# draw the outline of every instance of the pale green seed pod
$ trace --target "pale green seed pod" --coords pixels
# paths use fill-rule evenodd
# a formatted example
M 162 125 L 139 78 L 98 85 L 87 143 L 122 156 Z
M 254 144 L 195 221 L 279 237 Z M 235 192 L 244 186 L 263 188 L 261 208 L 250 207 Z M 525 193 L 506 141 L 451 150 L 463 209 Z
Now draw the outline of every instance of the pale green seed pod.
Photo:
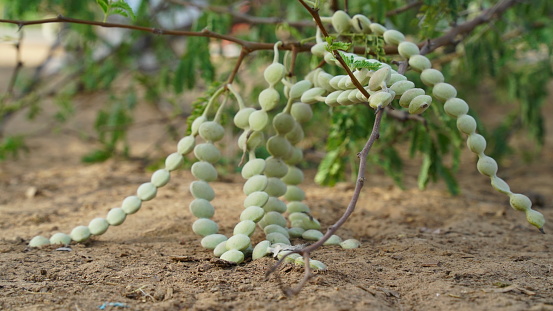
M 241 221 L 235 226 L 233 231 L 233 235 L 243 234 L 249 237 L 254 233 L 256 227 L 256 223 L 254 221 L 250 220 L 245 220 Z
M 472 133 L 468 136 L 467 141 L 467 145 L 471 151 L 477 154 L 480 154 L 484 152 L 486 147 L 486 142 L 485 138 L 481 135 L 476 133 Z
M 321 87 L 327 91 L 328 92 L 332 92 L 336 90 L 335 88 L 330 85 L 330 81 L 333 77 L 332 75 L 325 72 L 320 72 L 317 77 L 316 84 L 317 87 Z
M 290 151 L 292 147 L 290 143 L 286 138 L 286 137 L 280 135 L 276 135 L 268 139 L 266 146 L 267 150 L 273 157 L 278 158 L 282 158 L 286 156 Z
M 276 85 L 278 83 L 281 81 L 285 74 L 285 68 L 282 64 L 275 62 L 268 66 L 264 71 L 264 77 L 268 84 L 272 86 Z
M 464 100 L 457 98 L 450 98 L 445 102 L 444 107 L 445 112 L 449 115 L 453 117 L 458 117 L 467 114 L 469 110 L 469 106 L 468 105 Z
M 269 247 L 271 246 L 271 242 L 267 240 L 266 240 L 259 242 L 254 248 L 252 254 L 252 259 L 255 260 L 264 257 L 268 254 L 269 254 Z
M 199 181 L 194 181 L 190 184 L 190 188 L 189 188 L 192 195 L 196 198 L 204 199 L 208 201 L 212 201 L 215 197 L 215 193 L 211 186 L 206 182 L 205 181 L 197 180 Z
M 284 196 L 285 199 L 290 202 L 291 201 L 301 201 L 305 199 L 305 192 L 300 188 L 296 186 L 287 186 L 287 191 Z
M 325 104 L 331 107 L 334 107 L 339 106 L 338 99 L 338 98 L 341 94 L 344 91 L 340 90 L 337 90 L 339 91 L 335 91 L 327 95 L 325 99 Z
M 288 229 L 289 236 L 292 238 L 298 238 L 302 236 L 303 232 L 305 232 L 305 229 L 297 227 L 293 227 Z
M 265 211 L 266 212 L 275 212 L 282 213 L 286 212 L 287 208 L 286 204 L 276 197 L 272 196 L 270 196 L 268 200 L 264 206 L 262 207 Z
M 273 119 L 273 126 L 277 133 L 282 135 L 286 134 L 292 130 L 296 122 L 294 118 L 291 114 L 285 112 L 281 112 L 276 115 Z
M 252 206 L 259 206 L 261 207 L 265 205 L 269 199 L 269 195 L 266 192 L 262 191 L 257 191 L 248 195 L 244 201 L 244 207 L 246 208 Z
M 383 67 L 374 72 L 373 74 L 370 78 L 368 86 L 371 91 L 376 91 L 382 88 L 391 78 L 391 71 L 390 67 Z
M 294 145 L 302 141 L 304 137 L 304 132 L 302 127 L 297 121 L 294 126 L 290 132 L 285 135 L 286 139 L 290 142 L 290 144 Z
M 379 107 L 384 107 L 388 105 L 393 99 L 393 95 L 387 92 L 381 91 L 372 95 L 369 99 L 369 105 L 373 108 L 375 109 Z
M 313 104 L 321 101 L 322 95 L 326 94 L 326 90 L 324 88 L 314 87 L 304 92 L 301 96 L 301 101 L 307 104 Z
M 53 235 L 52 236 L 49 241 L 50 241 L 50 243 L 54 245 L 58 244 L 65 245 L 69 245 L 71 242 L 71 237 L 68 235 L 67 234 L 58 232 Z
M 264 209 L 258 206 L 249 206 L 242 211 L 240 218 L 241 221 L 250 220 L 256 223 L 262 219 L 265 213 Z
M 244 260 L 244 253 L 238 250 L 232 249 L 227 251 L 221 255 L 220 259 L 224 260 L 238 264 L 242 263 Z
M 183 155 L 185 155 L 189 153 L 194 149 L 195 143 L 195 138 L 192 136 L 186 136 L 179 140 L 179 141 L 177 145 L 177 152 Z
M 390 89 L 393 90 L 396 94 L 396 99 L 397 97 L 402 95 L 407 91 L 414 88 L 415 86 L 416 85 L 412 82 L 407 80 L 400 80 L 402 81 L 398 81 L 391 85 Z
M 31 239 L 29 243 L 29 247 L 39 247 L 47 245 L 50 245 L 50 240 L 47 238 L 43 236 L 35 236 L 35 237 Z
M 156 196 L 157 192 L 157 189 L 155 185 L 150 182 L 146 182 L 148 183 L 144 183 L 138 187 L 136 194 L 136 195 L 139 199 L 143 201 L 147 201 L 152 199 Z
M 351 90 L 350 89 L 348 96 L 348 101 L 354 104 L 356 104 L 362 102 L 362 100 L 360 100 L 358 95 L 360 92 L 359 90 L 355 89 Z
M 416 71 L 421 72 L 427 69 L 431 68 L 431 63 L 429 59 L 422 55 L 414 55 L 410 57 L 408 62 L 411 67 Z
M 241 129 L 244 129 L 249 128 L 249 116 L 257 109 L 250 107 L 245 107 L 247 108 L 240 109 L 235 115 L 233 121 L 235 125 L 236 126 Z
M 369 34 L 372 32 L 370 28 L 371 23 L 370 19 L 365 16 L 360 14 L 357 14 L 352 17 L 351 23 L 356 33 Z
M 193 232 L 201 236 L 206 236 L 214 234 L 218 232 L 219 228 L 217 224 L 213 220 L 205 218 L 201 218 L 199 219 L 198 219 L 193 223 L 192 228 Z
M 345 12 L 341 10 L 336 10 L 338 11 L 335 11 L 332 17 L 332 24 L 337 33 L 341 34 L 350 30 L 351 26 L 351 19 L 349 15 Z
M 308 229 L 310 230 L 306 230 L 302 235 L 302 238 L 306 240 L 318 241 L 319 240 L 323 237 L 323 233 L 317 230 L 312 229 Z
M 204 237 L 201 241 L 201 246 L 207 249 L 211 249 L 211 250 L 215 249 L 216 246 L 225 241 L 227 241 L 227 237 L 225 235 L 219 234 L 212 234 Z
M 314 260 L 312 258 L 309 262 L 309 265 L 311 269 L 318 270 L 322 271 L 327 270 L 327 266 L 322 262 L 318 260 Z
M 202 161 L 198 161 L 193 164 L 191 168 L 191 172 L 196 179 L 208 182 L 211 182 L 216 180 L 218 176 L 218 175 L 217 171 L 213 165 L 208 162 Z
M 343 88 L 341 88 L 339 84 L 342 79 L 346 77 L 346 75 L 337 75 L 335 76 L 329 80 L 329 83 L 332 88 L 336 90 L 343 90 Z
M 274 177 L 270 177 L 269 179 L 268 177 L 268 182 L 267 186 L 264 191 L 270 196 L 277 197 L 277 198 L 285 194 L 287 190 L 287 185 L 279 178 Z
M 278 232 L 273 232 L 266 235 L 266 239 L 272 243 L 282 243 L 288 245 L 292 244 L 291 243 L 289 239 L 285 236 L 282 234 Z
M 323 245 L 339 245 L 342 241 L 342 240 L 339 236 L 335 235 L 332 235 L 328 240 L 323 243 Z
M 268 157 L 265 162 L 266 162 L 265 171 L 265 175 L 268 177 L 274 177 L 281 178 L 287 174 L 288 170 L 288 165 L 281 159 L 280 159 L 273 157 Z
M 159 188 L 164 186 L 169 182 L 170 178 L 170 174 L 168 170 L 166 169 L 161 169 L 154 172 L 151 177 L 151 181 L 150 181 L 155 187 Z
M 383 35 L 385 42 L 388 44 L 398 46 L 401 42 L 405 41 L 405 36 L 400 32 L 396 30 L 386 30 Z
M 121 224 L 125 221 L 127 215 L 122 208 L 112 208 L 108 213 L 106 217 L 106 219 L 111 226 L 117 226 Z
M 106 219 L 102 218 L 93 218 L 95 219 L 91 220 L 88 226 L 91 235 L 100 235 L 104 233 L 108 230 L 109 226 L 109 224 Z
M 212 164 L 218 162 L 221 157 L 221 153 L 217 147 L 214 144 L 210 143 L 201 143 L 203 144 L 198 144 L 194 149 L 194 153 L 195 157 L 199 160 L 208 162 Z
M 488 156 L 484 155 L 483 156 L 479 156 L 479 159 L 477 163 L 477 167 L 478 171 L 482 174 L 490 177 L 496 175 L 498 168 L 497 162 L 492 158 Z
M 268 179 L 266 176 L 262 175 L 255 175 L 251 177 L 244 183 L 243 188 L 243 190 L 244 194 L 248 195 L 254 192 L 260 191 L 264 191 L 266 188 L 268 183 Z
M 528 209 L 527 211 L 526 209 L 526 217 L 528 222 L 537 228 L 544 234 L 543 227 L 545 223 L 545 219 L 543 215 L 539 212 L 536 211 L 532 209 Z
M 509 195 L 511 193 L 509 185 L 503 180 L 495 175 L 491 177 L 491 184 L 493 188 L 502 193 L 505 194 Z
M 204 199 L 195 199 L 190 202 L 189 207 L 190 212 L 197 218 L 208 218 L 206 219 L 212 218 L 215 212 L 214 208 L 210 202 Z
M 390 79 L 387 83 L 388 88 L 389 87 L 396 83 L 400 81 L 406 81 L 407 79 L 404 75 L 396 73 L 392 73 L 390 77 Z
M 251 133 L 247 139 L 247 150 L 254 150 L 265 142 L 265 140 L 263 132 L 256 131 Z
M 345 240 L 339 244 L 343 249 L 350 249 L 359 248 L 361 244 L 358 240 L 354 239 L 348 239 L 346 240 Z
M 327 52 L 329 53 L 324 54 L 324 60 L 327 64 L 332 65 L 337 65 L 337 63 L 338 63 L 333 54 L 334 53 Z
M 303 174 L 302 170 L 294 166 L 289 166 L 289 168 L 287 173 L 283 178 L 282 176 L 282 181 L 288 185 L 297 185 L 303 182 L 304 178 L 304 174 Z
M 286 164 L 291 165 L 296 165 L 302 161 L 303 159 L 303 153 L 302 149 L 297 147 L 293 147 L 292 149 L 291 147 L 291 153 L 284 159 Z
M 288 95 L 288 98 L 292 99 L 292 100 L 300 98 L 303 94 L 313 87 L 313 83 L 311 81 L 307 80 L 303 80 L 296 82 L 290 89 L 290 91 Z
M 280 95 L 278 91 L 272 87 L 267 88 L 262 91 L 261 91 L 258 97 L 258 101 L 262 109 L 266 111 L 270 111 L 274 109 L 278 106 L 280 99 Z
M 193 122 L 191 126 L 191 136 L 195 136 L 197 135 L 199 131 L 199 126 L 200 128 L 201 124 L 207 121 L 207 118 L 204 116 L 198 116 Z
M 349 100 L 349 96 L 352 92 L 354 90 L 347 90 L 343 92 L 338 96 L 337 100 L 340 105 L 345 106 L 355 104 Z
M 216 257 L 221 257 L 224 253 L 228 251 L 228 250 L 226 247 L 226 241 L 220 243 L 214 248 L 213 252 Z
M 401 107 L 405 108 L 409 108 L 409 106 L 412 100 L 416 97 L 421 95 L 425 95 L 425 91 L 423 89 L 419 88 L 413 88 L 404 92 L 401 96 L 399 100 L 399 103 Z
M 121 208 L 126 214 L 133 214 L 137 212 L 140 209 L 142 201 L 136 196 L 129 196 L 124 199 L 122 203 Z
M 408 59 L 415 55 L 419 55 L 420 51 L 419 47 L 415 44 L 411 42 L 405 41 L 402 42 L 398 44 L 398 52 L 403 58 Z
M 532 203 L 530 199 L 526 196 L 522 194 L 512 194 L 508 197 L 510 197 L 510 204 L 513 209 L 524 212 L 531 208 L 532 207 Z
M 378 23 L 371 23 L 369 27 L 370 27 L 371 32 L 378 36 L 380 36 L 384 34 L 387 30 L 387 28 L 382 25 Z
M 206 121 L 200 125 L 199 131 L 199 135 L 205 140 L 209 142 L 216 142 L 222 139 L 224 135 L 225 131 L 223 127 L 218 123 L 214 121 Z
M 244 179 L 248 179 L 255 175 L 259 175 L 263 173 L 265 169 L 266 163 L 264 159 L 260 159 L 256 158 L 257 159 L 250 159 L 244 166 L 242 170 L 241 174 Z
M 263 228 L 268 225 L 272 224 L 276 224 L 283 227 L 286 227 L 287 223 L 286 219 L 284 217 L 281 213 L 273 211 L 268 211 L 270 212 L 266 212 L 264 216 L 258 223 L 261 228 Z M 272 242 L 275 243 L 277 242 Z
M 477 125 L 475 119 L 469 115 L 463 115 L 457 118 L 457 127 L 461 132 L 466 134 L 469 135 L 475 132 L 476 130 Z
M 304 256 L 300 256 L 295 259 L 294 264 L 300 266 L 305 266 L 305 261 L 303 257 Z
M 451 98 L 455 98 L 457 94 L 457 92 L 455 88 L 451 85 L 447 83 L 442 82 L 435 85 L 432 91 L 433 96 L 437 99 L 443 102 L 444 102 Z
M 422 71 L 420 76 L 421 80 L 425 85 L 429 86 L 433 86 L 444 82 L 445 79 L 443 75 L 440 71 L 435 69 L 430 68 Z
M 311 53 L 316 56 L 319 57 L 324 57 L 325 53 L 329 53 L 328 52 L 325 48 L 329 45 L 325 42 L 321 42 L 323 43 L 318 43 L 311 47 Z
M 353 85 L 351 78 L 351 77 L 348 76 L 350 75 L 346 75 L 342 77 L 338 83 L 338 88 L 344 90 L 350 89 L 352 88 L 347 86 L 349 85 Z
M 412 100 L 409 105 L 409 113 L 412 114 L 420 114 L 424 112 L 431 105 L 432 101 L 432 97 L 427 95 L 419 95 Z
M 83 242 L 89 239 L 91 235 L 91 233 L 88 227 L 86 226 L 77 226 L 71 231 L 70 235 L 72 240 L 76 242 Z
M 255 131 L 263 131 L 269 123 L 269 117 L 266 111 L 262 110 L 257 110 L 250 115 L 249 120 L 250 128 Z
M 228 239 L 226 243 L 226 245 L 227 249 L 232 250 L 244 250 L 249 246 L 251 241 L 248 235 L 242 234 L 236 234 Z
M 295 120 L 300 123 L 305 123 L 309 121 L 312 118 L 313 114 L 311 107 L 311 106 L 305 103 L 299 102 L 295 102 L 297 103 L 292 104 L 290 113 Z
M 292 201 L 288 203 L 287 206 L 286 212 L 290 214 L 295 213 L 309 213 L 310 211 L 309 207 L 306 204 L 299 201 Z
M 178 153 L 172 153 L 166 158 L 165 163 L 165 168 L 169 171 L 173 171 L 177 169 L 183 164 L 184 158 L 182 154 Z
M 267 234 L 274 232 L 278 232 L 282 234 L 289 239 L 290 237 L 289 233 L 287 229 L 281 226 L 275 224 L 271 224 L 266 226 L 263 228 L 264 233 Z

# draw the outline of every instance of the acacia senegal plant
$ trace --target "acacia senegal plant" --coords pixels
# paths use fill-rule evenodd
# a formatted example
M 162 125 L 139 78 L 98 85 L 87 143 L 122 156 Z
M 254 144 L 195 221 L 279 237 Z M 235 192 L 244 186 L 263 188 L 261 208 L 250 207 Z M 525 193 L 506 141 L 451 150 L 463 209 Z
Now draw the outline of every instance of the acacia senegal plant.
M 410 156 L 422 156 L 419 185 L 423 189 L 431 179 L 443 178 L 452 194 L 459 192 L 454 176 L 463 142 L 477 155 L 477 170 L 490 179 L 492 187 L 508 196 L 514 209 L 525 213 L 528 222 L 543 232 L 544 219 L 525 195 L 514 192 L 498 174 L 497 158 L 510 151 L 505 138 L 524 130 L 539 145 L 543 140 L 543 122 L 540 110 L 544 86 L 551 76 L 551 47 L 546 39 L 553 37 L 551 23 L 547 16 L 553 9 L 548 1 L 523 2 L 506 0 L 490 3 L 486 1 L 380 1 L 372 3 L 346 1 L 347 8 L 336 2 L 285 1 L 268 5 L 252 2 L 248 15 L 235 6 L 230 8 L 171 0 L 165 4 L 198 8 L 204 11 L 190 30 L 170 30 L 148 25 L 145 18 L 163 11 L 163 7 L 150 8 L 145 1 L 134 11 L 126 2 L 97 0 L 99 15 L 87 10 L 87 19 L 80 18 L 77 4 L 58 17 L 33 20 L 0 20 L 20 27 L 20 35 L 28 25 L 62 23 L 69 33 L 85 35 L 91 42 L 81 42 L 86 62 L 74 70 L 83 76 L 79 82 L 88 90 L 101 87 L 111 90 L 118 66 L 129 66 L 135 74 L 126 99 L 116 96 L 108 109 L 100 111 L 96 122 L 100 149 L 93 152 L 85 160 L 100 161 L 129 148 L 124 135 L 132 120 L 132 111 L 136 101 L 131 92 L 140 85 L 148 89 L 146 96 L 153 104 L 163 98 L 175 103 L 175 111 L 183 110 L 177 100 L 185 88 L 199 87 L 196 76 L 200 76 L 207 93 L 192 106 L 184 137 L 178 139 L 176 151 L 165 158 L 163 167 L 153 173 L 150 181 L 139 186 L 135 195 L 128 196 L 104 218 L 93 219 L 87 226 L 77 226 L 69 234 L 57 233 L 49 238 L 38 236 L 29 241 L 31 246 L 82 242 L 124 222 L 127 216 L 136 213 L 144 202 L 155 198 L 158 189 L 168 184 L 172 172 L 190 159 L 192 175 L 190 211 L 197 219 L 192 225 L 193 232 L 202 237 L 201 244 L 222 259 L 239 263 L 250 257 L 256 259 L 273 253 L 279 259 L 271 274 L 284 260 L 305 266 L 305 276 L 298 289 L 310 278 L 312 269 L 326 269 L 325 264 L 309 258 L 311 253 L 324 244 L 339 244 L 344 248 L 359 247 L 355 239 L 342 240 L 335 233 L 353 212 L 363 185 L 367 164 L 379 166 L 401 186 L 402 159 L 397 149 L 400 143 L 408 141 Z M 357 171 L 355 192 L 343 216 L 325 232 L 307 204 L 302 188 L 305 147 L 322 147 L 322 143 L 307 145 L 304 138 L 321 129 L 309 125 L 313 118 L 327 122 L 325 147 L 326 153 L 315 178 L 318 183 L 331 185 L 345 176 L 346 169 Z M 208 184 L 218 178 L 217 163 L 221 161 L 220 139 L 238 130 L 236 142 L 241 155 L 238 165 L 244 178 L 244 209 L 231 235 L 221 233 L 213 218 L 215 190 Z M 468 106 L 470 90 L 491 76 L 495 88 L 510 90 L 501 100 L 516 100 L 517 107 L 494 131 L 485 130 Z M 8 92 L 2 99 L 4 120 L 25 107 L 37 105 L 37 82 L 15 91 L 19 64 Z M 153 74 L 133 67 L 128 54 L 139 40 L 144 40 L 144 32 L 152 33 L 148 37 L 159 61 L 170 60 Z M 93 57 L 95 35 L 91 26 L 127 29 L 131 35 L 129 39 L 111 48 L 100 62 Z M 242 47 L 231 69 L 209 57 L 209 40 L 228 41 Z M 261 82 L 246 93 L 248 79 L 239 73 L 248 61 L 264 63 Z M 179 55 L 167 55 L 168 38 L 185 37 L 192 48 Z M 72 107 L 67 101 L 79 88 L 58 91 L 64 103 L 60 120 L 70 116 Z M 249 22 L 249 38 L 228 33 L 234 21 Z M 263 17 L 265 12 L 275 6 L 288 6 L 289 17 Z M 12 18 L 26 12 L 18 3 L 4 4 Z M 109 16 L 118 14 L 135 20 L 126 24 L 108 21 Z M 266 239 L 257 243 L 250 238 L 257 228 L 263 229 Z M 291 239 L 314 241 L 309 247 L 293 247 Z M 48 1 L 30 1 L 36 8 Z M 16 48 L 24 41 L 22 34 Z

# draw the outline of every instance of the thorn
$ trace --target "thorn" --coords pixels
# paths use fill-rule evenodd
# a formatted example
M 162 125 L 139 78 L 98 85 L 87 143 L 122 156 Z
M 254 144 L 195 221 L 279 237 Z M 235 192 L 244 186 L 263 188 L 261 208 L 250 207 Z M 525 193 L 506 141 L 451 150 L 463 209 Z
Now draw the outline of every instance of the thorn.
M 545 230 L 544 232 L 543 228 L 539 228 L 539 231 L 543 234 L 545 234 Z

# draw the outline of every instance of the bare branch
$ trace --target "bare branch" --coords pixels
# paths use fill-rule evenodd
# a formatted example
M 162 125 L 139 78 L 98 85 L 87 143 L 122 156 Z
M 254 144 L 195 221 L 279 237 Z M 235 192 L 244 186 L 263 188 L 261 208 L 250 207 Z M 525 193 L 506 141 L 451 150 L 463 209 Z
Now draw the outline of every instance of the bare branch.
M 413 2 L 408 4 L 402 7 L 389 11 L 385 14 L 386 17 L 390 17 L 404 12 L 413 9 L 418 9 L 424 3 L 421 1 L 415 1 Z

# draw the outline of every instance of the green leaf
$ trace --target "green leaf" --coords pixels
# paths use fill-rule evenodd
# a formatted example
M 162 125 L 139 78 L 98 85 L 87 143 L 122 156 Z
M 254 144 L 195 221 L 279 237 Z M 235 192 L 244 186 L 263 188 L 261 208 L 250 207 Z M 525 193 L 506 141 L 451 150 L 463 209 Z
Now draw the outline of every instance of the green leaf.
M 107 13 L 109 9 L 109 5 L 108 0 L 96 0 L 97 3 L 101 8 L 105 15 Z
M 113 11 L 117 14 L 122 15 L 126 17 L 130 17 L 132 20 L 136 20 L 136 16 L 133 11 L 129 4 L 122 0 L 119 1 L 111 3 L 111 10 Z

